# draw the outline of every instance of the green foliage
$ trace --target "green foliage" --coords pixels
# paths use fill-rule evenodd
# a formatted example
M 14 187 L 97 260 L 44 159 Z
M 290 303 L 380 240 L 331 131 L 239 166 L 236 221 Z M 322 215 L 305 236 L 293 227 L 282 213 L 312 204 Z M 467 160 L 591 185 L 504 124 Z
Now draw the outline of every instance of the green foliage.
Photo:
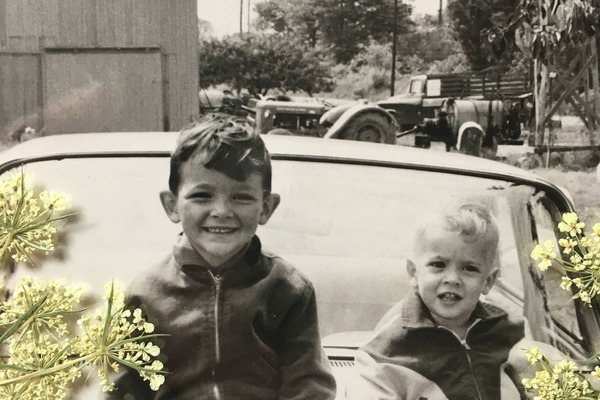
M 258 16 L 257 26 L 263 29 L 269 28 L 279 32 L 291 33 L 311 46 L 327 49 L 337 62 L 347 63 L 372 41 L 383 43 L 391 43 L 394 26 L 394 0 L 267 0 L 256 5 Z M 400 1 L 398 2 L 397 33 L 407 32 L 412 23 L 409 18 L 412 7 Z
M 329 91 L 333 88 L 329 73 L 328 65 L 315 49 L 310 49 L 288 36 L 280 34 L 254 34 L 256 35 L 232 36 L 220 40 L 216 39 L 210 39 L 201 43 L 199 52 L 200 78 L 200 86 L 204 88 L 225 83 L 239 92 L 243 89 L 247 89 L 252 95 L 266 95 L 270 89 L 278 89 L 284 92 L 304 91 L 310 94 L 320 91 Z
M 493 45 L 500 42 L 510 43 L 512 40 L 525 55 L 546 63 L 559 51 L 575 47 L 596 34 L 600 25 L 600 0 L 519 0 L 513 12 L 507 16 L 504 20 L 496 21 L 492 27 L 484 32 L 487 37 L 487 42 Z
M 88 368 L 96 369 L 104 392 L 114 390 L 115 384 L 111 375 L 124 367 L 132 368 L 147 382 L 152 390 L 158 390 L 165 380 L 162 362 L 157 359 L 161 349 L 151 341 L 162 335 L 153 334 L 154 326 L 142 317 L 140 308 L 132 312 L 125 308 L 123 292 L 112 283 L 106 286 L 106 305 L 91 311 L 79 308 L 82 294 L 81 288 L 54 281 L 43 283 L 31 278 L 23 278 L 11 299 L 0 304 L 0 342 L 3 346 L 2 362 L 0 366 L 0 399 L 67 399 L 73 384 Z M 75 324 L 70 323 L 70 316 L 81 315 Z
M 198 36 L 200 41 L 201 41 L 213 35 L 214 30 L 212 25 L 210 22 L 200 18 L 198 18 Z
M 66 399 L 75 381 L 91 368 L 97 370 L 104 392 L 114 389 L 114 381 L 110 375 L 126 365 L 136 371 L 156 391 L 164 382 L 163 364 L 157 358 L 161 349 L 150 341 L 161 335 L 153 334 L 154 326 L 146 322 L 139 308 L 132 312 L 125 309 L 124 294 L 113 282 L 106 287 L 106 306 L 92 311 L 81 308 L 82 288 L 55 281 L 44 283 L 31 278 L 22 278 L 11 297 L 0 303 L 0 399 Z M 35 251 L 42 251 L 47 254 L 53 251 L 58 221 L 74 215 L 74 213 L 64 213 L 66 202 L 64 195 L 46 191 L 38 192 L 26 183 L 26 175 L 22 170 L 0 182 L 0 265 L 4 265 L 8 258 L 26 263 Z M 81 316 L 74 325 L 73 315 Z M 7 292 L 2 287 L 3 297 Z
M 431 19 L 425 18 L 416 19 L 416 26 L 409 32 L 399 35 L 397 48 L 395 94 L 404 91 L 411 75 L 422 73 L 432 73 L 463 72 L 468 70 L 468 62 L 458 43 L 453 36 L 451 27 L 447 26 L 438 27 Z M 334 96 L 350 98 L 366 98 L 372 100 L 377 100 L 389 97 L 391 80 L 392 56 L 392 47 L 391 42 L 381 44 L 372 40 L 368 45 L 363 47 L 359 53 L 347 65 L 341 64 L 333 69 L 333 75 L 336 85 Z
M 448 13 L 453 22 L 454 30 L 466 56 L 473 70 L 479 71 L 489 67 L 501 65 L 505 67 L 509 65 L 514 53 L 514 32 L 507 31 L 505 36 L 489 38 L 481 33 L 493 28 L 503 21 L 506 21 L 517 6 L 520 0 L 449 0 L 448 5 Z
M 409 74 L 435 72 L 455 72 L 464 71 L 466 68 L 465 56 L 461 48 L 460 44 L 455 37 L 451 27 L 447 25 L 441 26 L 437 25 L 431 18 L 423 17 L 416 21 L 418 28 L 400 36 L 397 47 L 398 71 L 403 74 Z

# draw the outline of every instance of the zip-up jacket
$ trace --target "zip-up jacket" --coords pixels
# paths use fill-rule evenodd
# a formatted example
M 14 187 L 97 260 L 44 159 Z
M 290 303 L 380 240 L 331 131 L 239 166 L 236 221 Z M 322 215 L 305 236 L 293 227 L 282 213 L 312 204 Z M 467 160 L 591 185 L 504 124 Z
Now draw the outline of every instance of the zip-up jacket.
M 349 391 L 349 398 L 359 400 L 382 399 L 407 400 L 493 400 L 526 398 L 516 375 L 526 363 L 522 345 L 525 336 L 524 321 L 511 318 L 503 310 L 486 303 L 479 302 L 472 315 L 472 321 L 463 340 L 450 329 L 437 325 L 416 291 L 412 293 L 391 309 L 378 325 L 372 339 L 360 349 L 356 358 L 356 370 L 360 377 Z M 519 358 L 517 365 L 511 366 L 511 358 Z
M 161 353 L 166 357 L 165 365 L 169 373 L 158 392 L 151 391 L 147 382 L 142 382 L 134 371 L 129 371 L 117 380 L 117 391 L 112 394 L 112 398 L 122 398 L 130 392 L 138 400 L 191 400 L 208 399 L 223 400 L 246 399 L 333 399 L 335 395 L 335 382 L 327 359 L 321 347 L 318 326 L 315 294 L 312 284 L 298 271 L 279 257 L 262 251 L 259 239 L 255 236 L 244 250 L 230 263 L 217 269 L 211 269 L 193 248 L 183 233 L 174 247 L 172 255 L 136 281 L 128 292 L 128 304 L 142 308 L 149 320 L 155 324 L 155 333 L 167 333 Z

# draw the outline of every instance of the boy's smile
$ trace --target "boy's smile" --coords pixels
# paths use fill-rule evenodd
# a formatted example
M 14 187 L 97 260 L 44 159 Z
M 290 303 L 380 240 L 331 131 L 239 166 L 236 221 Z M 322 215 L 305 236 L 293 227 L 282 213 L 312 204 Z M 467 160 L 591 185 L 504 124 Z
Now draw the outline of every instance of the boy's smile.
M 436 322 L 451 329 L 460 335 L 464 333 L 470 321 L 470 317 L 479 299 L 481 294 L 487 294 L 495 281 L 496 270 L 492 270 L 493 258 L 486 247 L 488 244 L 485 238 L 466 243 L 459 234 L 442 230 L 437 232 L 429 232 L 420 245 L 419 254 L 415 257 L 414 264 L 409 264 L 408 271 L 411 276 L 420 296 Z
M 205 168 L 193 156 L 181 166 L 181 180 L 177 196 L 169 192 L 161 192 L 161 198 L 168 215 L 173 222 L 181 222 L 183 230 L 195 250 L 213 267 L 221 266 L 242 250 L 255 234 L 258 224 L 265 224 L 279 201 L 277 195 L 263 193 L 262 184 L 262 176 L 258 173 L 253 173 L 243 181 L 237 181 L 218 171 Z

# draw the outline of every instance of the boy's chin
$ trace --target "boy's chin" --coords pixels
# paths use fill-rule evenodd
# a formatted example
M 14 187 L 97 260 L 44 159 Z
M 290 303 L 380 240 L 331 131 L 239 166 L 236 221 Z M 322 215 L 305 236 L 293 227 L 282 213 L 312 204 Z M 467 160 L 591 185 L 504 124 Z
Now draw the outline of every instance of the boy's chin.
M 227 263 L 233 258 L 242 250 L 244 246 L 240 246 L 221 248 L 216 248 L 208 249 L 202 255 L 204 259 L 208 262 L 214 267 L 218 267 L 222 266 Z

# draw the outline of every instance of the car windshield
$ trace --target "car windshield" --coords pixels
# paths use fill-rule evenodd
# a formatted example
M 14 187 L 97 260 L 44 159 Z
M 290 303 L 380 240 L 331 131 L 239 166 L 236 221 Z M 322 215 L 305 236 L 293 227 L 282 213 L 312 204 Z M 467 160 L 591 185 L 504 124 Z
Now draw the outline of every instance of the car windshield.
M 499 180 L 395 167 L 357 165 L 350 163 L 274 159 L 273 164 L 273 190 L 281 195 L 281 204 L 267 225 L 260 227 L 258 233 L 265 248 L 284 257 L 309 277 L 316 288 L 321 332 L 326 346 L 352 346 L 357 344 L 341 339 L 344 334 L 371 331 L 386 311 L 406 294 L 409 288 L 406 272 L 406 257 L 410 254 L 414 230 L 423 217 L 449 202 L 466 194 L 480 198 L 490 206 L 497 219 L 500 230 L 499 260 L 501 277 L 488 299 L 510 311 L 523 313 L 524 274 L 521 266 L 528 261 L 533 231 L 553 237 L 555 206 L 532 188 Z M 147 267 L 156 263 L 168 254 L 180 228 L 168 220 L 159 201 L 159 191 L 167 188 L 169 161 L 167 157 L 98 157 L 41 161 L 28 164 L 23 168 L 35 184 L 45 184 L 41 188 L 68 194 L 79 216 L 66 225 L 59 251 L 34 269 L 20 266 L 12 280 L 26 274 L 65 278 L 74 283 L 87 283 L 95 293 L 101 293 L 102 286 L 114 279 L 125 287 Z M 577 336 L 577 326 L 571 309 L 558 316 L 569 331 Z M 537 206 L 543 226 L 531 228 L 532 204 Z

